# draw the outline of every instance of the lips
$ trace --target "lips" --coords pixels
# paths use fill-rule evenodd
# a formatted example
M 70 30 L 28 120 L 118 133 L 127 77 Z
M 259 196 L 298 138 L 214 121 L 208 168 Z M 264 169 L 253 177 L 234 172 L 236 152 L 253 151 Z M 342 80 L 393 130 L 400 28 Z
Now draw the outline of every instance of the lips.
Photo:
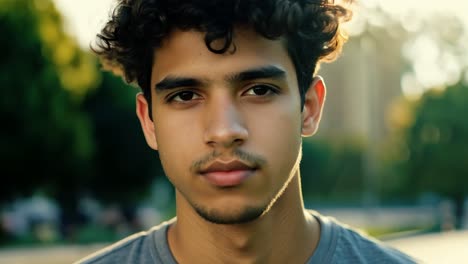
M 256 168 L 244 163 L 238 160 L 232 160 L 234 161 L 227 162 L 217 161 L 212 163 L 207 167 L 199 172 L 210 184 L 220 187 L 233 187 L 241 184 L 256 172 Z

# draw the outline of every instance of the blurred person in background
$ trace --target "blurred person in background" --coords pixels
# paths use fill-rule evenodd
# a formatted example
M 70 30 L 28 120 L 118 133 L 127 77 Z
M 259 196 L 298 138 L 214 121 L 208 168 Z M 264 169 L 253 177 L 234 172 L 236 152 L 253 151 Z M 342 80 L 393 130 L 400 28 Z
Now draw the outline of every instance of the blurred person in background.
M 302 137 L 312 136 L 318 129 L 326 94 L 325 82 L 316 74 L 321 62 L 335 60 L 347 39 L 340 25 L 351 18 L 351 12 L 345 5 L 326 0 L 254 0 L 194 1 L 142 0 L 120 0 L 106 25 L 102 30 L 93 49 L 102 60 L 105 67 L 122 74 L 127 82 L 137 84 L 143 91 L 137 95 L 137 114 L 148 145 L 159 152 L 164 171 L 176 190 L 176 217 L 147 231 L 133 235 L 77 262 L 85 263 L 414 263 L 411 258 L 328 217 L 304 208 L 301 190 L 299 166 L 302 150 Z

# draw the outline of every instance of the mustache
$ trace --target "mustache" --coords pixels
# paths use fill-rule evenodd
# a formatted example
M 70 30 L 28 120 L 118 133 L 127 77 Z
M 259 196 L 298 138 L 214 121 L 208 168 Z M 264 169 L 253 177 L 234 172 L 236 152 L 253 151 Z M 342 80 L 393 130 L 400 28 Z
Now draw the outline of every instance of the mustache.
M 213 162 L 217 159 L 224 156 L 228 156 L 230 158 L 235 158 L 242 162 L 247 164 L 255 168 L 260 167 L 266 164 L 266 159 L 259 155 L 247 152 L 239 149 L 234 149 L 230 154 L 226 154 L 221 152 L 214 151 L 208 154 L 193 162 L 191 166 L 191 171 L 198 172 L 202 170 L 202 168 Z

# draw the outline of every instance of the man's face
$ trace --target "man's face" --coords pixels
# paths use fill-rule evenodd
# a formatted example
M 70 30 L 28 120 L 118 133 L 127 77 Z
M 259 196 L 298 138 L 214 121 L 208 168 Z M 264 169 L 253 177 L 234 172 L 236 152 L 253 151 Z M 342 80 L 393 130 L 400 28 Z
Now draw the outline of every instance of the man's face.
M 204 34 L 192 31 L 175 31 L 155 53 L 151 78 L 153 122 L 150 129 L 153 134 L 144 132 L 151 147 L 158 150 L 165 173 L 176 189 L 178 205 L 183 202 L 208 221 L 229 224 L 246 222 L 255 219 L 264 213 L 285 188 L 289 180 L 298 172 L 301 144 L 301 122 L 300 99 L 294 67 L 281 41 L 268 40 L 250 31 L 236 31 L 234 42 L 236 49 L 234 53 L 214 54 L 208 50 L 203 39 Z

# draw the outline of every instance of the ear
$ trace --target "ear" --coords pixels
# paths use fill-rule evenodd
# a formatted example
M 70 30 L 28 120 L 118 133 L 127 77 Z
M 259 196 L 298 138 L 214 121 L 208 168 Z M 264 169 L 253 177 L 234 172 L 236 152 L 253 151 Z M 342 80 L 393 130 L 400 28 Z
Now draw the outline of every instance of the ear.
M 321 76 L 316 76 L 313 80 L 311 85 L 305 94 L 303 111 L 302 112 L 302 136 L 306 137 L 314 135 L 318 129 L 322 113 L 326 95 L 326 89 L 324 81 Z
M 136 113 L 140 122 L 145 138 L 149 147 L 155 150 L 157 150 L 158 149 L 156 137 L 154 124 L 152 119 L 150 118 L 149 114 L 149 110 L 148 103 L 146 99 L 142 93 L 138 93 L 136 97 Z

